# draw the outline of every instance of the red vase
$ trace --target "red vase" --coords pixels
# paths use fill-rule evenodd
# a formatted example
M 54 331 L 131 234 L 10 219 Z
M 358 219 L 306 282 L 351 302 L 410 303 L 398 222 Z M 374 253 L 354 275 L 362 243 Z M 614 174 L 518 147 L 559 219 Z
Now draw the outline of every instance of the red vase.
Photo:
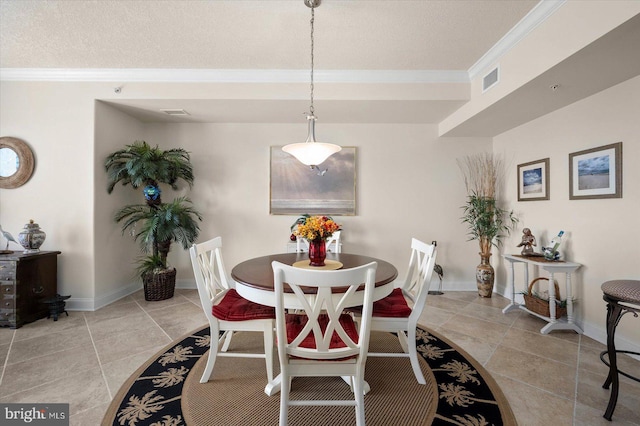
M 310 241 L 309 248 L 309 252 L 310 266 L 325 266 L 326 251 L 326 247 L 325 240 L 320 239 Z

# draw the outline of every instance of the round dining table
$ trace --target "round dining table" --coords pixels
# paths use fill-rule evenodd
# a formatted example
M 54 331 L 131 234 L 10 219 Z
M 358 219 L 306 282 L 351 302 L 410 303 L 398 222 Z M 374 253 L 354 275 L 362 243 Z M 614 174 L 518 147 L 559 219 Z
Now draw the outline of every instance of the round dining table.
M 231 276 L 236 283 L 236 291 L 243 297 L 254 302 L 275 307 L 274 276 L 271 262 L 276 261 L 290 265 L 297 264 L 308 259 L 308 253 L 283 253 L 254 258 L 238 264 L 231 270 Z M 391 264 L 383 260 L 363 255 L 340 253 L 327 253 L 327 260 L 342 263 L 341 269 L 350 268 L 364 265 L 373 262 L 377 262 L 377 266 L 375 280 L 374 301 L 384 298 L 393 291 L 394 281 L 397 277 L 397 269 Z M 284 304 L 287 309 L 300 309 L 304 308 L 290 289 L 285 285 Z M 270 396 L 280 391 L 281 375 L 279 375 L 265 386 L 265 393 Z M 356 291 L 352 297 L 346 303 L 347 307 L 361 305 L 363 301 L 364 284 L 362 290 Z M 314 290 L 310 288 L 305 291 L 311 300 L 314 296 Z M 369 385 L 365 382 L 365 393 L 369 392 Z M 349 382 L 349 377 L 344 377 L 345 381 Z M 334 292 L 339 292 L 337 287 Z M 336 297 L 342 296 L 338 293 Z M 287 298 L 287 293 L 291 294 Z
M 277 261 L 289 265 L 303 261 L 308 259 L 308 253 L 283 253 L 253 258 L 240 263 L 232 269 L 231 276 L 236 283 L 236 291 L 243 297 L 254 302 L 269 306 L 275 306 L 274 285 L 274 279 L 272 267 L 272 262 Z M 361 266 L 373 262 L 377 263 L 376 275 L 375 280 L 374 301 L 384 298 L 392 292 L 395 280 L 398 274 L 396 268 L 391 264 L 383 260 L 358 254 L 336 253 L 327 253 L 327 260 L 341 263 L 343 269 Z M 297 309 L 302 308 L 291 290 L 285 285 L 285 299 L 284 303 L 286 308 Z M 362 291 L 357 291 L 348 306 L 362 305 Z M 309 288 L 305 290 L 311 298 L 315 289 Z M 291 293 L 291 297 L 287 297 L 286 293 Z

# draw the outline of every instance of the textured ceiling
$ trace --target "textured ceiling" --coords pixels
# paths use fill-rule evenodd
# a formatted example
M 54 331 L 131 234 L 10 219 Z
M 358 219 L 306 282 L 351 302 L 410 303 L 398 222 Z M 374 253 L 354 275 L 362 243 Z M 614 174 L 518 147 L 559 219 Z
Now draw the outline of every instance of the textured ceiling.
M 232 69 L 304 69 L 310 67 L 309 26 L 310 11 L 301 0 L 206 1 L 176 0 L 151 1 L 123 0 L 116 1 L 102 0 L 0 0 L 0 68 L 129 68 Z M 315 69 L 341 70 L 467 70 L 475 63 L 537 4 L 538 0 L 445 0 L 441 1 L 423 0 L 324 0 L 316 10 L 315 31 Z

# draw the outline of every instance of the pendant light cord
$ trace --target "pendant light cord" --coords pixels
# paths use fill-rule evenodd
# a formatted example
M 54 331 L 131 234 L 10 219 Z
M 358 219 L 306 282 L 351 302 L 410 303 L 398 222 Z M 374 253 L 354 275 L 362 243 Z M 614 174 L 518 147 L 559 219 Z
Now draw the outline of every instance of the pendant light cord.
M 311 32 L 310 30 L 311 50 L 311 55 L 310 88 L 310 102 L 311 100 L 310 108 L 310 112 L 311 116 L 314 116 L 314 108 L 313 104 L 314 96 L 314 20 L 315 2 L 312 0 L 311 11 L 311 17 L 310 24 Z

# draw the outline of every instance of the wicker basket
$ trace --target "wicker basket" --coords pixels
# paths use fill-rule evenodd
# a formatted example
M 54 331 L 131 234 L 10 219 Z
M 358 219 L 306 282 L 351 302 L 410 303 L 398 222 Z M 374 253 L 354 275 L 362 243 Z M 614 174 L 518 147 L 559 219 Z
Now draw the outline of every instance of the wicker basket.
M 548 278 L 544 277 L 539 277 L 531 281 L 528 288 L 528 293 L 524 295 L 525 305 L 527 309 L 533 312 L 546 317 L 550 317 L 550 312 L 549 301 L 533 296 L 532 290 L 535 283 L 540 280 L 548 281 Z M 566 315 L 566 307 L 562 307 L 556 303 L 556 319 Z M 560 293 L 558 283 L 554 281 L 555 291 L 556 298 L 560 297 Z
M 176 269 L 172 268 L 165 271 L 146 274 L 143 278 L 145 301 L 158 301 L 173 298 L 176 280 Z

